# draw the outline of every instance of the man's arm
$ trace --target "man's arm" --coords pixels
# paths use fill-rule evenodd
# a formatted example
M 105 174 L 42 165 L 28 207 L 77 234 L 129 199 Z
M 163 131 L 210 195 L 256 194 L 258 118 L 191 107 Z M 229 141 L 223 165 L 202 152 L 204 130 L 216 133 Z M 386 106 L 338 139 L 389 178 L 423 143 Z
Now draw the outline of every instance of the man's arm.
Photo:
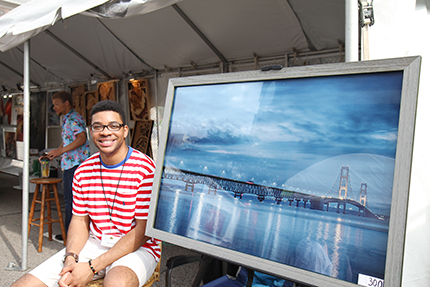
M 71 252 L 75 253 L 79 255 L 80 252 L 85 245 L 89 236 L 89 224 L 90 220 L 88 215 L 86 216 L 81 216 L 73 215 L 70 225 L 69 225 L 67 241 L 66 252 Z M 60 274 L 62 277 L 58 282 L 61 287 L 71 285 L 71 282 L 78 282 L 75 280 L 82 280 L 87 282 L 91 281 L 94 274 L 90 270 L 87 262 L 82 262 L 77 265 L 73 256 L 69 256 L 65 258 L 64 266 Z
M 113 247 L 103 254 L 96 258 L 92 259 L 92 265 L 94 270 L 98 272 L 122 257 L 136 250 L 144 244 L 150 237 L 145 236 L 146 220 L 136 220 L 136 227 L 121 238 Z M 84 285 L 92 280 L 94 273 L 90 268 L 88 262 L 79 262 L 78 264 L 74 263 L 74 258 L 70 256 L 66 258 L 65 266 L 60 274 L 62 277 L 59 282 L 60 287 Z M 77 252 L 73 250 L 81 250 L 83 246 L 79 249 L 79 245 L 83 243 L 79 241 L 74 241 L 75 237 L 67 240 L 67 252 Z M 69 234 L 76 231 L 71 230 L 72 222 L 69 227 Z
M 92 265 L 96 271 L 100 271 L 120 258 L 130 253 L 135 251 L 143 245 L 150 237 L 145 236 L 145 232 L 147 220 L 140 220 L 136 219 L 136 225 L 134 229 L 133 229 L 120 239 L 110 250 L 96 258 L 92 259 Z
M 47 156 L 51 159 L 62 155 L 64 153 L 75 149 L 79 147 L 84 144 L 85 144 L 86 140 L 86 132 L 84 131 L 76 135 L 76 139 L 71 143 L 68 145 L 64 147 L 62 143 L 59 148 L 53 150 L 49 152 Z

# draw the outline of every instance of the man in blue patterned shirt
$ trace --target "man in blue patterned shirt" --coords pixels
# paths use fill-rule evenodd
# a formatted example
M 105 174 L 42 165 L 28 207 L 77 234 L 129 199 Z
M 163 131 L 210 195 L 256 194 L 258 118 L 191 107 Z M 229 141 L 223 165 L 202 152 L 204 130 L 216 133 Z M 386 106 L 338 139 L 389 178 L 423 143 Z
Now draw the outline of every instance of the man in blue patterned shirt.
M 71 94 L 65 91 L 61 91 L 54 94 L 52 97 L 53 108 L 58 116 L 63 116 L 62 125 L 62 143 L 59 148 L 52 150 L 48 153 L 48 157 L 51 159 L 62 155 L 61 166 L 63 173 L 64 198 L 65 204 L 65 223 L 66 235 L 72 216 L 72 183 L 75 170 L 90 155 L 89 144 L 86 137 L 85 122 L 82 116 L 73 109 L 73 100 Z M 62 240 L 62 236 L 57 234 L 55 239 Z

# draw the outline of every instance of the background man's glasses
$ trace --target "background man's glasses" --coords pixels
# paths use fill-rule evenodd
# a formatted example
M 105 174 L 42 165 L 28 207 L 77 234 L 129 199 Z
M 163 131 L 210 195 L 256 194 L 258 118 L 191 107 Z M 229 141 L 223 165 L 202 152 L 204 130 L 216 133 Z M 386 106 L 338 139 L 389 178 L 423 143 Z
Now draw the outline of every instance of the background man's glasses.
M 118 131 L 122 128 L 121 127 L 125 126 L 125 124 L 122 124 L 114 122 L 112 123 L 107 124 L 109 125 L 95 124 L 90 125 L 91 130 L 94 132 L 101 132 L 106 128 L 110 131 Z

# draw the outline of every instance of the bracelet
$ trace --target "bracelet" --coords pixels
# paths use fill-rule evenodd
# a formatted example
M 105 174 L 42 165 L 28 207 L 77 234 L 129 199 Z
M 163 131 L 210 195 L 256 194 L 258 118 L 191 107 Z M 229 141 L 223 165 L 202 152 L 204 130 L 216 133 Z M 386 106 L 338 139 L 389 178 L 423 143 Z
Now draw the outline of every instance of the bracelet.
M 98 275 L 98 273 L 94 268 L 92 264 L 92 260 L 90 259 L 88 262 L 90 268 L 95 275 Z

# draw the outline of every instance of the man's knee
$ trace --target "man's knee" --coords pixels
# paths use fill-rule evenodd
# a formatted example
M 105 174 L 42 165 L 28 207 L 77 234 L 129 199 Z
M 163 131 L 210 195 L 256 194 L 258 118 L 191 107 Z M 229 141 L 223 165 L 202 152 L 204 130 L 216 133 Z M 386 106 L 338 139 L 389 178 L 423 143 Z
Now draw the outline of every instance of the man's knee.
M 111 269 L 106 276 L 103 283 L 103 287 L 138 287 L 139 285 L 139 281 L 137 276 L 134 272 L 134 271 L 127 267 L 123 266 L 116 266 Z
M 17 281 L 10 286 L 13 287 L 26 287 L 30 286 L 39 287 L 46 287 L 46 285 L 36 277 L 31 274 L 27 273 Z

